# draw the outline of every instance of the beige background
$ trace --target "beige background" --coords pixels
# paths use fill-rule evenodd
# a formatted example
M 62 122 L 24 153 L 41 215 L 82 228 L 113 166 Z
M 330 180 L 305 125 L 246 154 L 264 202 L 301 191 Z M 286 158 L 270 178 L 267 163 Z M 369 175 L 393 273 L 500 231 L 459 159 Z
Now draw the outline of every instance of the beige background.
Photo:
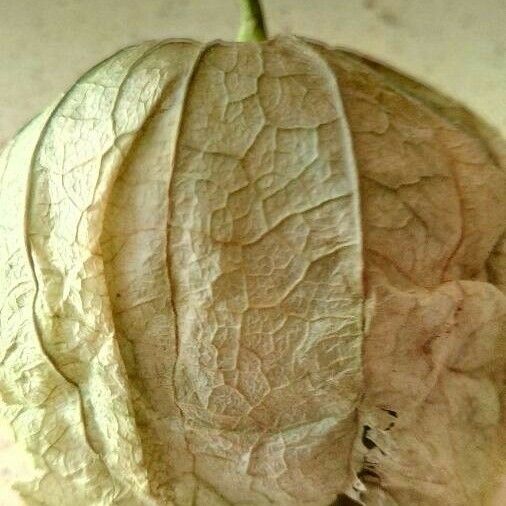
M 335 45 L 351 48 L 386 62 L 460 100 L 506 134 L 506 0 L 264 0 L 269 33 L 297 33 Z M 172 37 L 188 37 L 202 40 L 235 38 L 238 21 L 238 6 L 234 0 L 0 0 L 0 146 L 28 120 L 72 84 L 75 79 L 91 66 L 121 47 L 148 39 Z M 10 458 L 11 448 L 0 440 L 0 482 L 2 478 L 2 464 Z M 15 506 L 14 499 L 7 497 L 0 486 L 0 505 Z
M 506 133 L 506 0 L 263 0 L 271 34 L 294 32 L 337 45 L 355 49 L 387 62 L 461 100 Z M 237 0 L 0 0 L 0 144 L 4 142 L 25 122 L 50 102 L 88 68 L 123 46 L 147 39 L 173 37 L 188 37 L 206 40 L 217 38 L 229 39 L 235 37 L 238 19 Z

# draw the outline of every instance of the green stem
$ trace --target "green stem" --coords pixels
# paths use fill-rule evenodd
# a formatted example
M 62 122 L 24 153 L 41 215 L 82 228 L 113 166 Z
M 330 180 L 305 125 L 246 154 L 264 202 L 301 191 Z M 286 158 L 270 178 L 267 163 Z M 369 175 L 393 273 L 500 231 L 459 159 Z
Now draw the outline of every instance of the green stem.
M 239 32 L 237 37 L 237 41 L 244 42 L 263 41 L 267 38 L 260 0 L 240 0 L 241 8 L 241 22 Z

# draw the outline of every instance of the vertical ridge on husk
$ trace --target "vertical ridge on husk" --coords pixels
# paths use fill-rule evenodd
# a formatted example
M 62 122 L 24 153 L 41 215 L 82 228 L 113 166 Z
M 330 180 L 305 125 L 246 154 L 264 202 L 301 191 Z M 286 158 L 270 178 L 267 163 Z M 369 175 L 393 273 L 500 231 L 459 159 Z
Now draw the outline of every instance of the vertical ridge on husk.
M 96 503 L 139 504 L 152 504 L 133 418 L 129 390 L 114 334 L 98 241 L 106 202 L 118 170 L 152 104 L 146 104 L 144 111 L 131 111 L 128 118 L 114 116 L 128 113 L 129 88 L 145 58 L 157 51 L 158 44 L 148 43 L 121 52 L 86 74 L 64 97 L 54 113 L 35 152 L 29 187 L 30 197 L 27 209 L 27 233 L 37 286 L 34 299 L 34 316 L 46 353 L 79 395 L 82 417 L 81 425 L 97 459 L 109 475 L 108 479 L 91 478 L 92 489 L 97 489 Z M 60 500 L 53 497 L 59 485 L 70 480 L 60 480 L 54 484 L 51 501 L 59 504 L 68 502 L 64 494 Z M 66 448 L 63 444 L 61 458 L 55 446 L 55 459 L 65 464 Z M 70 455 L 77 464 L 81 457 L 78 445 Z M 82 484 L 83 493 L 87 493 L 88 484 Z M 58 430 L 68 429 L 63 424 Z M 84 505 L 91 499 L 83 499 Z
M 109 200 L 101 242 L 105 266 L 105 272 L 119 344 L 133 393 L 135 411 L 151 488 L 161 504 L 173 499 L 177 502 L 177 480 L 186 470 L 187 462 L 191 457 L 185 448 L 184 435 L 175 398 L 172 374 L 177 354 L 177 330 L 173 308 L 171 283 L 167 263 L 167 245 L 169 210 L 169 189 L 186 97 L 193 76 L 206 47 L 184 42 L 175 42 L 166 47 L 162 64 L 175 75 L 166 85 L 154 116 L 143 125 L 143 134 L 123 164 L 122 171 L 114 186 Z
M 17 400 L 16 418 L 24 421 L 18 437 L 28 443 L 33 436 L 22 431 L 36 430 L 36 423 L 40 425 L 39 441 L 31 451 L 34 455 L 36 469 L 32 482 L 23 484 L 22 495 L 29 501 L 48 501 L 52 504 L 67 504 L 70 496 L 75 504 L 153 504 L 132 409 L 131 394 L 117 345 L 102 261 L 99 241 L 106 203 L 119 169 L 146 121 L 156 108 L 162 91 L 174 77 L 171 68 L 164 67 L 164 49 L 171 44 L 148 43 L 124 50 L 89 72 L 68 92 L 52 114 L 50 120 L 37 139 L 32 163 L 17 159 L 11 165 L 13 171 L 25 170 L 29 179 L 26 218 L 28 249 L 34 270 L 27 295 L 21 301 L 29 307 L 31 296 L 35 313 L 28 318 L 28 324 L 36 328 L 46 360 L 37 369 L 27 341 L 18 350 L 31 361 L 30 376 L 20 370 L 33 398 L 46 393 L 47 397 L 37 410 L 30 403 L 30 397 Z M 2 335 L 14 339 L 17 335 L 7 305 Z M 51 387 L 47 357 L 57 369 L 59 387 Z M 15 376 L 21 362 L 13 369 L 6 368 L 7 383 L 21 380 Z M 12 293 L 9 280 L 4 286 L 8 304 Z M 13 386 L 2 386 L 2 393 L 11 391 Z M 63 402 L 58 389 L 63 389 L 67 400 Z M 16 349 L 16 343 L 11 343 L 8 350 Z M 4 205 L 13 205 L 8 196 Z M 60 404 L 57 409 L 51 399 Z

